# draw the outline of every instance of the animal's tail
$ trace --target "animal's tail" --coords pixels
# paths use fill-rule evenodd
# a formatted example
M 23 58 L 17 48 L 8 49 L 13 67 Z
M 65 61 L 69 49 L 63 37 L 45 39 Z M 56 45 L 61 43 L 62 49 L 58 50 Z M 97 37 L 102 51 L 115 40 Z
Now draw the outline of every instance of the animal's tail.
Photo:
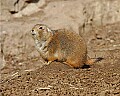
M 99 57 L 97 58 L 92 58 L 87 60 L 85 64 L 87 65 L 91 65 L 104 59 L 105 58 Z

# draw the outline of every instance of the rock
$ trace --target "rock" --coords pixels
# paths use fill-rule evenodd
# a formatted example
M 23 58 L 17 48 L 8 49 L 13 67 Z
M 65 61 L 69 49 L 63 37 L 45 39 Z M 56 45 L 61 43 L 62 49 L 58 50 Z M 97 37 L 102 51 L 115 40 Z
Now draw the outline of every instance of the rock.
M 46 1 L 44 0 L 38 0 L 40 1 L 36 4 L 39 8 L 44 6 L 46 3 Z
M 6 63 L 5 61 L 4 54 L 4 44 L 5 36 L 6 32 L 4 31 L 0 33 L 0 70 L 4 68 Z
M 85 4 L 84 12 L 85 20 L 85 25 L 94 26 L 98 26 L 103 25 L 101 26 L 108 24 L 114 23 L 120 21 L 120 7 L 119 5 L 120 1 L 118 0 L 95 0 L 90 2 L 89 2 Z
M 46 4 L 45 0 L 41 0 L 39 1 L 37 2 L 39 3 L 31 3 L 27 5 L 29 6 L 27 6 L 22 10 L 21 10 L 17 13 L 12 16 L 16 17 L 21 17 L 27 15 L 25 16 L 30 16 L 30 15 L 35 13 L 41 10 L 40 8 L 44 6 Z
M 27 15 L 28 16 L 39 11 L 40 11 L 40 10 L 36 4 L 32 3 L 29 4 L 29 5 L 22 10 L 12 16 L 17 17 L 21 17 Z
M 17 12 L 21 10 L 23 8 L 26 1 L 27 0 L 2 0 L 2 7 L 11 12 Z
M 0 70 L 4 68 L 6 64 L 5 65 L 5 61 L 4 56 L 0 56 Z
M 45 7 L 43 11 L 44 11 L 45 15 L 42 19 L 43 19 L 43 22 L 41 23 L 44 23 L 48 25 L 49 26 L 54 29 L 58 29 L 65 28 L 73 30 L 77 33 L 79 33 L 79 29 L 78 31 L 79 26 L 81 26 L 84 22 L 84 17 L 82 11 L 84 7 L 84 5 L 82 1 L 80 0 L 70 1 L 66 0 L 68 1 L 52 2 L 51 2 Z

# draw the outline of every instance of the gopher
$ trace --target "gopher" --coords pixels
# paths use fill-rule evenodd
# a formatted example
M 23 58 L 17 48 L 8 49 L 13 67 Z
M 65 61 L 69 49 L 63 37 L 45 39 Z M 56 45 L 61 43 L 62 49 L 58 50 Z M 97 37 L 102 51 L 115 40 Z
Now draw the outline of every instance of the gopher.
M 87 59 L 87 47 L 84 40 L 81 36 L 76 33 L 69 30 L 63 29 L 53 30 L 47 26 L 43 24 L 37 24 L 32 28 L 31 32 L 33 39 L 34 37 L 35 42 L 35 46 L 42 57 L 43 59 L 49 63 L 56 61 L 64 63 L 74 68 L 79 68 L 83 67 L 83 65 L 87 64 L 89 65 L 94 63 L 100 60 L 100 58 L 92 59 Z

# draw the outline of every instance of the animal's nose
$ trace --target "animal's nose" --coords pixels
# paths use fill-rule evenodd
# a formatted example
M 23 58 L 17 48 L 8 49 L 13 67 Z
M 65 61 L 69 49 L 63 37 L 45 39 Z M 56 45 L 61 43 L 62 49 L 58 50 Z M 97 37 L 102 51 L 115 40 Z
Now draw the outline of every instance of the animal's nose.
M 34 31 L 33 29 L 32 32 Z
M 35 34 L 34 30 L 31 30 L 32 35 L 36 35 Z

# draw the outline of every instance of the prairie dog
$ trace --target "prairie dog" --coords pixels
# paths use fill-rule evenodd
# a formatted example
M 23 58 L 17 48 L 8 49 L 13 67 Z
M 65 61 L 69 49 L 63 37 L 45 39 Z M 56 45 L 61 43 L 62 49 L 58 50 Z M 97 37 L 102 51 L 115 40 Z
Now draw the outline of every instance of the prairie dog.
M 55 61 L 61 62 L 66 64 L 70 66 L 75 68 L 79 68 L 83 66 L 83 65 L 87 63 L 87 64 L 91 64 L 98 60 L 87 60 L 87 47 L 84 40 L 81 36 L 74 32 L 72 32 L 69 30 L 63 29 L 53 30 L 51 29 L 47 26 L 43 24 L 37 24 L 32 28 L 31 32 L 33 39 L 34 37 L 35 42 L 35 46 L 42 57 L 45 61 L 48 61 L 48 63 Z

